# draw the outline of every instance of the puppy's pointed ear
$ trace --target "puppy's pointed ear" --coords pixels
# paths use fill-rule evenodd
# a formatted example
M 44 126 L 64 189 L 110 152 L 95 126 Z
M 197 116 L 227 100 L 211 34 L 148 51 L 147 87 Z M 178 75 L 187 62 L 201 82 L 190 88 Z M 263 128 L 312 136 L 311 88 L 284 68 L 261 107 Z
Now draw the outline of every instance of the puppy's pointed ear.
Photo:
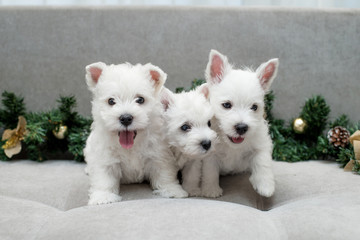
M 209 95 L 208 83 L 205 83 L 196 88 L 196 91 L 201 94 L 203 94 L 206 99 L 208 99 Z
M 279 60 L 276 58 L 274 58 L 265 63 L 261 64 L 256 71 L 257 76 L 264 91 L 268 91 L 271 85 L 277 74 L 279 64 Z
M 226 74 L 230 71 L 232 67 L 229 63 L 227 57 L 215 50 L 211 50 L 209 56 L 209 61 L 206 68 L 205 72 L 205 76 L 208 83 L 212 84 L 216 84 L 221 82 Z
M 85 76 L 86 82 L 90 90 L 93 90 L 96 86 L 103 71 L 106 66 L 106 64 L 102 62 L 99 62 L 91 64 L 87 66 L 86 65 L 85 71 L 86 69 L 86 74 Z
M 166 80 L 167 76 L 167 74 L 160 69 L 160 68 L 149 63 L 145 65 L 145 68 L 150 77 L 151 82 L 152 82 L 155 89 L 155 94 L 157 95 L 163 86 Z
M 168 89 L 164 87 L 163 87 L 160 92 L 160 100 L 163 107 L 166 112 L 168 110 L 170 105 L 173 104 L 173 98 L 174 94 Z

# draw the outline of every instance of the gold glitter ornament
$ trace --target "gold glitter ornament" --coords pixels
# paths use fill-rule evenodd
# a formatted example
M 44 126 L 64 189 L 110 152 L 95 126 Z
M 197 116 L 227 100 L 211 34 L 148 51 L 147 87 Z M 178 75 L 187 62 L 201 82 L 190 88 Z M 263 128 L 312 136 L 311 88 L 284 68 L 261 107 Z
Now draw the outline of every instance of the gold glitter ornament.
M 57 128 L 52 131 L 54 136 L 58 139 L 62 140 L 63 139 L 66 137 L 68 129 L 67 126 L 63 125 L 59 125 Z
M 292 126 L 295 133 L 300 134 L 304 134 L 306 130 L 307 126 L 307 125 L 306 121 L 299 117 L 300 118 L 296 118 L 293 122 Z
M 19 154 L 22 148 L 21 145 L 21 141 L 23 140 L 27 133 L 26 127 L 27 123 L 24 117 L 23 116 L 19 116 L 18 124 L 16 129 L 11 130 L 9 129 L 5 130 L 2 136 L 2 141 L 7 140 L 3 146 L 2 147 L 6 156 L 10 158 L 14 155 Z

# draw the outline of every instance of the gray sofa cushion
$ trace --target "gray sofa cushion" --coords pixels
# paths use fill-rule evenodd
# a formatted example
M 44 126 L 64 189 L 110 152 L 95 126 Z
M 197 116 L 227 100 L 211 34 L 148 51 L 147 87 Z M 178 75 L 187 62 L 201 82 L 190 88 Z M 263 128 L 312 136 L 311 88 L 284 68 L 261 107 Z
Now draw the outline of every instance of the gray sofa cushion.
M 0 162 L 0 239 L 114 239 L 118 238 L 133 239 L 280 239 L 355 239 L 360 233 L 356 223 L 360 222 L 360 187 L 357 175 L 343 171 L 335 162 L 313 161 L 294 163 L 274 162 L 274 170 L 277 186 L 275 195 L 269 199 L 261 197 L 254 192 L 248 180 L 248 174 L 221 177 L 221 185 L 224 189 L 224 196 L 217 199 L 192 198 L 184 199 L 165 199 L 153 194 L 148 184 L 140 184 L 122 185 L 121 191 L 123 202 L 98 206 L 87 206 L 88 177 L 84 172 L 85 164 L 71 161 L 54 160 L 41 163 L 23 160 L 24 161 Z
M 118 204 L 108 205 L 96 207 L 87 207 L 73 210 L 67 214 L 63 214 L 52 221 L 48 221 L 44 228 L 46 230 L 39 234 L 39 239 L 71 239 L 72 236 L 76 236 L 82 239 L 86 239 L 91 236 L 95 239 L 103 238 L 106 239 L 235 239 L 241 236 L 245 239 L 253 239 L 260 238 L 264 239 L 271 234 L 273 236 L 267 239 L 279 239 L 276 226 L 269 217 L 254 209 L 239 205 L 224 203 L 220 204 L 215 201 L 186 199 L 180 200 L 153 199 L 151 200 L 143 200 L 129 201 Z
M 76 162 L 68 161 L 49 161 L 43 164 L 32 161 L 13 161 L 1 163 L 1 178 L 0 193 L 6 193 L 6 196 L 38 202 L 42 203 L 61 210 L 67 210 L 85 205 L 87 202 L 87 192 L 89 184 L 86 176 L 83 171 L 84 165 Z

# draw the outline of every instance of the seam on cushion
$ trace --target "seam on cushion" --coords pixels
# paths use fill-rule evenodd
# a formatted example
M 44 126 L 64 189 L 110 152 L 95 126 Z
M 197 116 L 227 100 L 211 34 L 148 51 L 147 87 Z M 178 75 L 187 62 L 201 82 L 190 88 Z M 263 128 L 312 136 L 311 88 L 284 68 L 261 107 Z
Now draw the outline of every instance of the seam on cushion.
M 300 196 L 296 198 L 290 199 L 279 203 L 275 205 L 272 205 L 270 209 L 268 209 L 268 213 L 269 212 L 278 208 L 280 208 L 286 205 L 298 202 L 315 198 L 330 196 L 333 197 L 334 195 L 345 194 L 343 193 L 348 193 L 348 190 L 343 189 L 345 190 L 343 191 L 330 192 L 318 193 L 311 194 L 304 196 Z
M 47 212 L 46 214 L 43 218 L 44 221 L 40 224 L 37 225 L 37 230 L 34 229 L 33 233 L 32 231 L 32 236 L 28 236 L 28 239 L 33 240 L 34 240 L 38 239 L 39 235 L 38 237 L 39 234 L 49 222 L 49 220 L 56 218 L 65 212 L 71 211 L 76 209 L 84 207 L 84 206 L 79 207 L 77 208 L 73 208 L 65 211 L 49 205 L 45 204 L 44 203 L 26 199 L 9 196 L 4 195 L 0 195 L 0 198 L 8 199 L 11 201 L 25 202 L 30 203 L 34 203 L 38 205 L 46 207 L 54 211 L 54 212 L 48 214 Z
M 288 237 L 288 233 L 283 223 L 282 222 L 276 215 L 272 214 L 271 210 L 265 212 L 264 216 L 266 216 L 269 220 L 270 218 L 272 222 L 275 227 L 273 228 L 275 228 L 277 232 L 277 237 L 278 235 L 279 239 L 283 239 L 285 240 L 289 239 Z
M 60 210 L 54 207 L 47 205 L 43 203 L 25 199 L 8 196 L 1 195 L 0 198 L 9 199 L 10 201 L 25 202 L 31 203 L 35 203 L 38 205 L 46 206 L 47 207 L 55 211 L 55 212 L 51 214 L 57 216 L 59 214 Z M 38 230 L 34 230 L 32 234 L 32 236 L 28 236 L 29 239 L 36 239 L 39 232 L 48 221 L 48 220 L 51 216 L 47 212 L 45 217 L 43 217 L 44 219 L 43 223 L 39 224 L 37 228 L 38 228 Z
M 342 197 L 342 195 L 348 193 L 344 191 L 334 196 L 334 193 L 327 193 L 315 195 L 310 196 L 306 198 L 298 199 L 295 201 L 290 201 L 286 204 L 281 205 L 275 208 L 274 208 L 267 212 L 272 217 L 274 221 L 285 234 L 286 232 L 286 236 L 290 235 L 294 235 L 292 233 L 287 230 L 286 222 L 283 222 L 287 220 L 282 219 L 282 215 L 283 216 L 287 214 L 290 217 L 294 209 L 298 210 L 299 209 L 302 211 L 308 208 L 308 205 L 310 208 L 315 206 L 321 205 L 321 201 L 326 201 L 327 203 L 329 198 L 334 199 L 334 197 Z M 351 199 L 355 198 L 359 196 L 357 193 L 353 192 L 349 194 L 354 198 L 347 196 L 346 195 L 347 199 Z M 332 200 L 339 204 L 343 204 L 343 202 L 342 201 Z M 300 206 L 298 205 L 302 202 L 305 206 Z M 334 206 L 330 206 L 336 210 L 338 208 L 334 208 Z M 317 202 L 316 200 L 321 200 Z M 360 201 L 360 197 L 358 200 Z M 286 207 L 291 206 L 288 208 Z M 314 200 L 314 205 L 313 203 Z M 296 218 L 291 218 L 294 219 Z
M 39 205 L 42 205 L 55 210 L 57 211 L 61 211 L 61 210 L 57 208 L 46 204 L 41 202 L 36 201 L 23 198 L 21 198 L 10 196 L 4 195 L 0 195 L 0 199 L 2 197 L 6 199 L 12 199 L 16 201 L 22 201 L 35 203 Z
M 32 239 L 36 240 L 34 239 L 38 239 L 39 236 L 38 236 L 42 231 L 46 224 L 47 225 L 49 222 L 50 216 L 47 216 L 46 221 L 42 222 L 44 223 L 40 225 L 42 226 L 39 226 L 38 231 L 34 232 L 34 238 Z M 52 219 L 57 218 L 59 215 L 63 213 L 64 212 L 59 212 L 61 211 L 57 212 L 50 218 Z
M 248 208 L 261 213 L 264 218 L 265 221 L 275 229 L 276 233 L 272 234 L 278 237 L 275 239 L 282 240 L 288 240 L 288 234 L 286 230 L 281 230 L 279 229 L 284 229 L 282 222 L 279 219 L 275 218 L 271 212 L 271 209 L 263 210 L 249 206 L 244 205 L 237 203 L 230 202 L 224 201 L 218 201 L 225 204 L 236 205 L 246 208 Z M 204 199 L 195 199 L 201 201 Z M 214 201 L 212 200 L 206 200 L 209 201 Z
M 274 232 L 271 239 L 285 240 L 289 239 L 287 237 L 287 232 L 279 230 L 279 226 L 283 226 L 282 225 L 276 218 L 276 222 L 272 215 L 269 215 L 267 211 L 262 211 L 258 209 L 248 206 L 240 204 L 230 202 L 213 200 L 209 199 L 180 199 L 174 200 L 165 198 L 162 198 L 158 199 L 139 199 L 130 201 L 115 203 L 114 204 L 128 203 L 135 202 L 139 202 L 150 201 L 148 202 L 157 201 L 155 202 L 161 201 L 167 204 L 174 204 L 176 201 L 176 204 L 181 204 L 186 201 L 190 202 L 193 201 L 198 203 L 196 204 L 198 204 L 205 201 L 206 202 L 211 205 L 215 204 L 228 205 L 229 207 L 233 207 L 245 209 L 256 212 L 260 213 L 263 221 L 269 225 L 274 231 Z M 65 212 L 67 212 L 67 213 L 75 211 L 77 211 L 80 209 L 94 208 L 96 206 L 83 206 L 83 207 L 71 209 Z M 110 206 L 102 205 L 104 207 L 108 207 Z

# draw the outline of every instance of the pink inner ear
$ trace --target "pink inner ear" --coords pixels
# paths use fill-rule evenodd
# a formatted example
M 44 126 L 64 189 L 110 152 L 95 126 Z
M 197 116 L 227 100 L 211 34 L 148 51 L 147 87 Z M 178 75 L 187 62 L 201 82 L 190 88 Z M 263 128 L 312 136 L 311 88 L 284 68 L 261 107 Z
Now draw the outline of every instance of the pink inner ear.
M 102 69 L 95 67 L 93 67 L 89 69 L 90 73 L 91 73 L 91 77 L 95 83 L 97 83 L 100 76 L 102 72 Z
M 273 75 L 275 70 L 275 63 L 269 63 L 265 68 L 261 78 L 260 81 L 261 81 L 261 85 L 262 85 L 266 84 Z
M 207 100 L 209 93 L 209 91 L 207 87 L 203 87 L 201 90 L 201 92 L 205 97 Z
M 161 102 L 163 106 L 165 111 L 167 111 L 169 107 L 170 102 L 169 101 L 168 99 L 164 98 L 163 99 L 162 97 Z
M 210 74 L 212 78 L 215 78 L 222 75 L 223 65 L 224 64 L 223 61 L 220 56 L 216 55 L 214 55 L 212 59 L 210 71 Z
M 158 82 L 160 78 L 160 76 L 159 72 L 158 72 L 154 70 L 150 70 L 150 74 L 153 81 L 154 80 L 156 82 Z

